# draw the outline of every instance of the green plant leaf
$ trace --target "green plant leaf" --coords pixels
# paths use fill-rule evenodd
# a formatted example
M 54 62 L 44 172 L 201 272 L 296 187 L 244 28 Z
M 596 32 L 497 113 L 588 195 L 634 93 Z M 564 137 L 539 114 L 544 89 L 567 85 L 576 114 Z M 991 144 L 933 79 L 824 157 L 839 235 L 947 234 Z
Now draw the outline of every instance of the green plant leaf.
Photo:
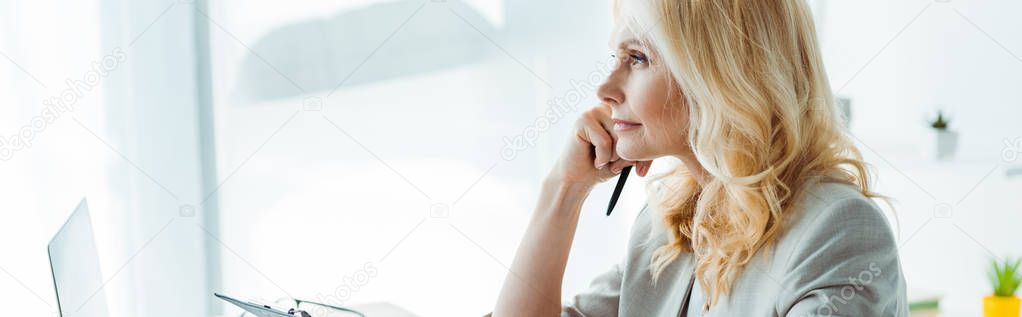
M 1009 297 L 1014 295 L 1022 283 L 1022 271 L 1019 270 L 1022 268 L 1022 257 L 1014 260 L 1004 259 L 1003 263 L 994 258 L 991 262 L 991 267 L 989 273 L 989 277 L 993 287 L 994 295 L 1004 297 Z

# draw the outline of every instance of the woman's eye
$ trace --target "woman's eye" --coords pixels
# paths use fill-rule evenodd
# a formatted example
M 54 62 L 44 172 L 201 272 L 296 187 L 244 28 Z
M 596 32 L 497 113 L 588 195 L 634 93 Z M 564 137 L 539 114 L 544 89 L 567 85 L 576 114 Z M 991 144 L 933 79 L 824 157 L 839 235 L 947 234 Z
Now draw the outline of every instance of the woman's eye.
M 643 65 L 647 63 L 648 63 L 648 61 L 647 57 L 641 54 L 631 54 L 629 55 L 630 63 L 631 65 L 636 66 Z
M 610 55 L 614 61 L 620 65 L 624 64 L 632 66 L 641 66 L 649 63 L 648 58 L 644 55 L 640 53 L 629 53 L 623 56 L 619 56 L 618 54 L 611 53 Z

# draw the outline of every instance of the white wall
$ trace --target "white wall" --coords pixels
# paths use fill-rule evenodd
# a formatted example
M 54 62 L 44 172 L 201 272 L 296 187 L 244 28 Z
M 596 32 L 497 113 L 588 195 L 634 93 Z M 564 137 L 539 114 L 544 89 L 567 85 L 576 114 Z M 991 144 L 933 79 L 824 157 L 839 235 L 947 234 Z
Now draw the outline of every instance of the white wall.
M 112 215 L 110 225 L 119 238 L 116 244 L 120 249 L 104 269 L 114 285 L 107 292 L 112 306 L 126 316 L 164 316 L 203 315 L 213 293 L 207 288 L 204 243 L 209 238 L 202 228 L 204 211 L 200 202 L 205 196 L 201 185 L 199 111 L 197 95 L 195 10 L 196 3 L 176 2 L 106 0 L 99 3 L 103 38 L 101 42 L 105 51 L 123 50 L 128 60 L 104 88 L 107 94 L 104 116 L 107 141 L 116 152 L 112 164 L 110 192 L 116 199 L 106 211 Z

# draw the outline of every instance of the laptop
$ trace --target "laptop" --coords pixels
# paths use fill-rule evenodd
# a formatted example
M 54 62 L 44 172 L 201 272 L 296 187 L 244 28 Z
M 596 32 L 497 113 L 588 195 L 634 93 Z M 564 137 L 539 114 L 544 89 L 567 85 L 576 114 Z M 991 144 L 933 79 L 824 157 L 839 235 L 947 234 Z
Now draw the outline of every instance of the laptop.
M 51 270 L 58 302 L 59 316 L 64 317 L 109 317 L 106 298 L 103 289 L 102 275 L 90 216 L 86 200 L 84 198 L 47 246 Z

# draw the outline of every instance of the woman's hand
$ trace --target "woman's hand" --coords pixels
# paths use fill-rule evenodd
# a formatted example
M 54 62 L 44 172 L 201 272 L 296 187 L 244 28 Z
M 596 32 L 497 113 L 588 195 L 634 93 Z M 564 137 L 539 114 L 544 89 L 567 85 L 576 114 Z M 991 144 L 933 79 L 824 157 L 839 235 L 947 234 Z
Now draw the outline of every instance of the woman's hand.
M 576 122 L 571 142 L 569 141 L 558 162 L 550 173 L 549 178 L 556 179 L 569 184 L 586 186 L 591 187 L 611 179 L 625 167 L 635 165 L 637 174 L 644 177 L 649 169 L 652 161 L 631 161 L 620 158 L 616 150 L 617 138 L 613 131 L 612 110 L 609 105 L 602 104 L 585 112 Z
M 619 173 L 621 169 L 637 162 L 620 159 L 615 150 L 616 138 L 612 133 L 611 107 L 602 104 L 584 113 L 574 127 L 575 132 L 558 162 L 543 184 L 537 206 L 510 268 L 493 313 L 496 317 L 515 316 L 558 316 L 562 308 L 560 301 L 563 276 L 583 203 L 594 185 L 607 180 Z M 644 177 L 649 168 L 650 161 L 637 163 L 639 175 Z

